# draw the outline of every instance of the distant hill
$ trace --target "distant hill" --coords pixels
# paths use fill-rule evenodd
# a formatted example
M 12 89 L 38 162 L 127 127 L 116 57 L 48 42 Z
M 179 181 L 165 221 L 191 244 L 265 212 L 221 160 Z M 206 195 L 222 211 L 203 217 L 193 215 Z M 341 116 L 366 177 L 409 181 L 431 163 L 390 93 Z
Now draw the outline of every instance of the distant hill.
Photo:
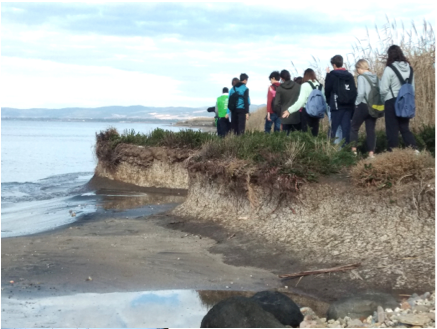
M 207 107 L 194 108 L 186 107 L 147 107 L 138 105 L 132 106 L 109 106 L 93 108 L 73 108 L 51 109 L 42 108 L 20 109 L 4 107 L 1 108 L 1 119 L 47 119 L 70 120 L 136 120 L 170 120 L 175 121 L 204 116 L 207 117 L 213 117 L 213 113 L 206 112 Z M 251 105 L 251 111 L 255 111 L 260 105 Z

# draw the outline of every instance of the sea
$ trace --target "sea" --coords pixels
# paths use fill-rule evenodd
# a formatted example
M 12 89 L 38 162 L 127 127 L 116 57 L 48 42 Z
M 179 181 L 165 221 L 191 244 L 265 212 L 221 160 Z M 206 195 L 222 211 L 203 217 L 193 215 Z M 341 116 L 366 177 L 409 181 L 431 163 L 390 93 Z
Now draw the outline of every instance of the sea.
M 96 133 L 114 126 L 120 134 L 133 128 L 136 132 L 147 133 L 157 128 L 175 131 L 179 131 L 180 127 L 174 126 L 167 121 L 141 122 L 109 122 L 13 120 L 1 120 L 1 238 L 32 234 L 54 229 L 78 220 L 84 215 L 93 213 L 102 206 L 102 199 L 106 194 L 89 187 L 87 183 L 92 179 L 97 160 L 94 152 Z M 106 196 L 144 197 L 144 192 L 131 192 L 125 191 L 121 193 L 111 190 L 107 190 Z M 154 208 L 159 211 L 159 206 Z

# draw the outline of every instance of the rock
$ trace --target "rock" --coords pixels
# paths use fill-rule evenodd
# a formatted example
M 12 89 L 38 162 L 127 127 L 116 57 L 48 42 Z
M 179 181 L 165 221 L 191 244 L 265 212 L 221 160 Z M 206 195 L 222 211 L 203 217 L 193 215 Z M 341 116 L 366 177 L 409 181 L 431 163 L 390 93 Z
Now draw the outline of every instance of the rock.
M 284 325 L 286 325 L 294 327 L 298 327 L 303 320 L 303 315 L 300 310 L 299 306 L 289 297 L 279 292 L 267 291 L 264 291 L 256 293 L 251 299 L 257 302 L 265 311 L 269 312 L 275 316 L 278 321 Z
M 405 302 L 402 302 L 401 307 L 401 309 L 406 310 L 411 308 L 410 302 L 409 304 L 407 301 L 403 301 Z
M 341 299 L 331 304 L 327 313 L 327 319 L 336 319 L 348 316 L 352 318 L 366 318 L 374 313 L 379 305 L 385 308 L 395 308 L 398 304 L 396 300 L 392 295 L 383 293 L 375 293 L 369 293 L 359 294 L 355 296 Z
M 363 326 L 363 323 L 358 319 L 352 319 L 354 320 L 349 320 L 347 324 L 348 327 L 351 328 L 358 328 Z
M 430 308 L 424 305 L 417 305 L 413 307 L 413 310 L 419 312 L 429 312 Z
M 426 314 L 410 314 L 406 315 L 402 315 L 398 317 L 398 321 L 401 323 L 414 326 L 423 326 L 430 322 L 430 317 Z
M 435 322 L 435 312 L 431 312 L 426 314 L 431 320 Z
M 285 327 L 274 316 L 274 315 L 266 311 L 253 299 L 239 296 L 226 299 L 220 302 L 210 309 L 201 322 L 201 328 L 245 328 L 254 327 L 277 328 Z
M 378 321 L 379 323 L 383 323 L 385 320 L 385 314 L 384 309 L 380 306 L 378 306 L 377 309 Z

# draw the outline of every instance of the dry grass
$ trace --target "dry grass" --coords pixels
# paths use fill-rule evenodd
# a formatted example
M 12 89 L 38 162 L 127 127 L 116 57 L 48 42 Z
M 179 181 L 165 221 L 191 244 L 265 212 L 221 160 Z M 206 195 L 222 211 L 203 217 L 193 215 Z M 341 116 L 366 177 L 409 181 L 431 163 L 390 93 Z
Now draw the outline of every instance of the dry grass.
M 431 156 L 429 152 L 422 152 L 417 155 L 413 149 L 396 149 L 391 152 L 386 152 L 376 156 L 374 159 L 367 159 L 359 161 L 356 166 L 352 167 L 351 172 L 352 181 L 359 186 L 375 186 L 380 188 L 403 184 L 413 181 L 425 181 L 435 178 L 435 159 Z
M 255 112 L 252 112 L 246 124 L 246 130 L 249 131 L 264 131 L 265 121 L 265 120 L 267 113 L 267 108 L 266 106 L 258 108 Z

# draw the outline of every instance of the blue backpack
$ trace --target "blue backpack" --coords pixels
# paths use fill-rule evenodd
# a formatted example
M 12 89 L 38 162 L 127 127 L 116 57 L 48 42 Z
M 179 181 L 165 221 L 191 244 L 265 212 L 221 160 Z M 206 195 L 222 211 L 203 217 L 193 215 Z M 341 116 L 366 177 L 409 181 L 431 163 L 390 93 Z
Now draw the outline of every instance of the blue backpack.
M 322 93 L 321 90 L 323 86 L 321 84 L 316 88 L 312 82 L 311 81 L 307 81 L 311 86 L 313 90 L 311 92 L 308 98 L 307 105 L 306 103 L 305 109 L 309 116 L 316 118 L 323 119 L 325 114 L 326 112 L 327 114 L 327 105 Z
M 395 112 L 397 117 L 406 118 L 410 119 L 414 117 L 416 108 L 415 103 L 415 94 L 411 83 L 413 78 L 413 70 L 410 65 L 410 76 L 405 81 L 398 70 L 392 65 L 388 66 L 394 71 L 398 78 L 401 84 L 401 87 L 395 102 Z M 390 85 L 390 90 L 394 98 L 394 94 Z

